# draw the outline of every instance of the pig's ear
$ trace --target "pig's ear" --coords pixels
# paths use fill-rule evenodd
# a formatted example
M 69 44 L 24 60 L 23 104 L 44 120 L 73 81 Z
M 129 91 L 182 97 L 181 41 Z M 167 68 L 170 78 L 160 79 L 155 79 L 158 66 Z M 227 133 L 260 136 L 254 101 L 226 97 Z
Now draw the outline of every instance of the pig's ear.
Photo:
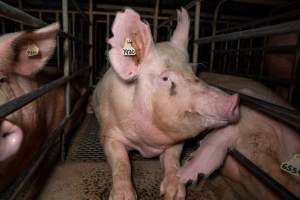
M 122 80 L 126 81 L 130 81 L 135 79 L 138 75 L 140 68 L 140 64 L 146 56 L 150 54 L 151 48 L 153 48 L 153 42 L 150 29 L 148 24 L 143 22 L 138 14 L 134 11 L 130 9 L 127 9 L 123 12 L 118 12 L 114 21 L 112 28 L 113 37 L 108 40 L 108 42 L 112 47 L 108 53 L 111 64 L 114 70 Z M 123 54 L 123 48 L 127 39 L 131 40 L 131 46 L 135 49 L 136 55 L 127 55 L 127 56 Z
M 22 75 L 26 76 L 31 75 L 40 70 L 46 63 L 52 55 L 54 51 L 56 44 L 56 36 L 59 29 L 59 23 L 54 23 L 52 24 L 34 31 L 17 33 L 8 35 L 7 42 L 8 44 L 0 46 L 0 52 L 6 52 L 2 55 L 6 55 L 7 59 L 6 64 L 9 68 L 6 67 L 6 70 L 2 70 L 7 73 L 12 72 Z M 3 47 L 7 47 L 7 49 L 2 49 Z
M 181 11 L 177 10 L 177 25 L 175 30 L 171 38 L 171 42 L 177 46 L 177 47 L 182 49 L 186 49 L 188 44 L 189 36 L 190 21 L 189 16 L 187 12 L 184 8 L 181 8 Z

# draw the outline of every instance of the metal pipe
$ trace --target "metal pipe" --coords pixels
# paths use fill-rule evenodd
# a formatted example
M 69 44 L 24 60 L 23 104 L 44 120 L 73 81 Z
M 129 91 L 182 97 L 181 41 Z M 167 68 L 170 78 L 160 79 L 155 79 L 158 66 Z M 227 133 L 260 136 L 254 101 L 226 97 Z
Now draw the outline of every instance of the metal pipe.
M 69 39 L 70 38 L 66 38 L 65 37 L 63 46 L 64 48 L 64 76 L 66 77 L 70 75 L 70 49 L 69 44 L 70 46 Z M 66 33 L 70 32 L 69 31 L 69 26 L 68 7 L 68 0 L 62 0 L 62 7 L 63 27 L 63 31 Z M 70 84 L 71 83 L 67 82 L 65 90 L 65 116 L 68 117 L 70 113 L 70 88 Z M 61 135 L 61 158 L 64 162 L 65 158 L 65 150 L 64 148 L 65 144 L 65 140 L 63 132 Z
M 80 15 L 82 16 L 83 20 L 87 22 L 88 24 L 89 25 L 90 25 L 90 21 L 89 20 L 84 13 L 77 3 L 76 0 L 71 0 L 71 2 Z
M 294 110 L 265 101 L 234 91 L 220 86 L 211 84 L 211 85 L 227 92 L 231 94 L 238 93 L 243 104 L 253 108 L 254 109 L 262 112 L 274 118 L 283 122 L 288 125 L 289 125 L 298 130 L 300 130 L 300 113 Z
M 200 20 L 201 0 L 200 2 L 200 0 L 195 2 L 195 15 L 194 20 L 195 18 L 194 23 L 194 40 L 200 39 L 199 38 L 200 21 Z M 198 61 L 198 52 L 199 44 L 195 43 L 193 43 L 193 54 L 192 61 L 193 63 L 197 63 Z
M 58 70 L 61 65 L 60 64 L 60 45 L 59 47 L 60 40 L 58 36 L 56 42 L 56 48 L 57 60 L 57 64 Z M 57 22 L 60 21 L 59 18 L 59 14 L 57 11 L 55 14 L 55 18 Z
M 9 200 L 14 200 L 23 188 L 30 180 L 42 162 L 48 154 L 51 148 L 58 142 L 60 134 L 63 132 L 66 125 L 71 119 L 78 111 L 83 105 L 86 101 L 87 98 L 91 91 L 90 87 L 80 98 L 76 103 L 73 110 L 72 111 L 68 117 L 66 116 L 62 121 L 58 127 L 50 134 L 51 136 L 48 140 L 47 138 L 47 143 L 44 144 L 39 152 L 36 152 L 34 160 L 28 168 L 28 169 L 24 171 L 24 173 L 25 177 L 19 181 L 17 185 L 13 185 L 14 189 L 12 193 L 12 194 L 7 195 L 9 196 Z
M 107 15 L 106 22 L 106 40 L 108 40 L 110 36 L 109 33 L 110 35 L 110 17 L 111 16 Z M 106 55 L 108 55 L 109 47 L 109 45 L 106 41 Z M 106 62 L 106 71 L 109 67 L 109 65 L 108 56 L 105 57 L 107 57 Z
M 89 30 L 89 44 L 93 44 L 93 12 L 92 14 L 93 10 L 93 0 L 89 0 L 89 19 L 90 23 Z M 91 46 L 89 50 L 89 66 L 92 66 L 90 73 L 89 81 L 89 85 L 92 86 L 93 84 L 93 74 L 94 70 L 93 61 L 93 47 Z
M 21 9 L 23 9 L 23 1 L 22 0 L 18 0 L 18 5 L 19 9 L 23 10 Z M 24 25 L 22 24 L 20 24 L 20 30 L 24 30 Z
M 216 42 L 226 40 L 233 40 L 249 38 L 254 37 L 259 37 L 267 35 L 280 34 L 294 32 L 299 32 L 300 30 L 300 20 L 297 20 L 289 22 L 268 26 L 259 28 L 246 30 L 242 31 L 225 34 L 222 34 L 208 37 L 204 37 L 199 39 L 193 42 L 195 42 L 201 44 L 205 43 Z
M 72 49 L 71 60 L 72 61 L 71 64 L 71 73 L 77 70 L 76 67 L 77 62 L 76 53 L 75 49 L 76 45 L 74 41 L 72 41 L 71 45 Z M 75 22 L 76 18 L 74 13 L 70 14 L 72 15 L 72 35 L 75 36 L 76 36 L 76 30 L 75 32 L 76 27 L 75 26 Z
M 91 67 L 85 67 L 78 71 L 67 77 L 62 77 L 44 85 L 33 91 L 16 98 L 0 106 L 0 119 L 23 107 L 38 98 L 45 94 L 51 90 L 58 87 L 75 78 L 83 73 Z
M 154 17 L 153 20 L 154 18 L 153 23 L 153 36 L 154 42 L 157 42 L 157 32 L 158 20 L 159 6 L 159 2 L 161 1 L 157 0 L 156 0 L 155 7 Z
M 249 171 L 265 185 L 275 193 L 283 199 L 288 200 L 296 200 L 298 199 L 295 195 L 290 192 L 282 185 L 275 180 L 262 170 L 256 166 L 253 162 L 248 159 L 237 150 L 235 149 L 230 149 L 228 153 L 237 161 Z

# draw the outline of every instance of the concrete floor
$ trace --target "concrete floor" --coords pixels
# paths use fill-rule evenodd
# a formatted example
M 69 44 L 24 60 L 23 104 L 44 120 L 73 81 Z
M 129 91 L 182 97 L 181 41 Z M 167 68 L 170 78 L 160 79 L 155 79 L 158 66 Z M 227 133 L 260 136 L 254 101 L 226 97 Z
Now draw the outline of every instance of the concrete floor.
M 43 187 L 37 199 L 44 200 L 98 200 L 107 199 L 111 188 L 111 172 L 109 167 L 105 160 L 102 148 L 99 145 L 98 137 L 97 133 L 99 128 L 96 120 L 93 115 L 87 115 L 82 125 L 79 129 L 71 143 L 68 153 L 67 160 L 58 164 L 49 177 Z M 159 194 L 159 186 L 162 179 L 162 171 L 158 159 L 143 159 L 138 153 L 133 153 L 131 156 L 133 172 L 133 178 L 138 197 L 138 199 L 145 200 L 154 200 L 163 199 Z M 192 188 L 188 188 L 187 200 L 196 200 L 207 199 L 211 200 L 218 199 L 246 199 L 242 197 L 236 191 L 241 189 L 232 183 L 228 184 L 228 180 L 226 180 L 220 176 L 215 176 Z

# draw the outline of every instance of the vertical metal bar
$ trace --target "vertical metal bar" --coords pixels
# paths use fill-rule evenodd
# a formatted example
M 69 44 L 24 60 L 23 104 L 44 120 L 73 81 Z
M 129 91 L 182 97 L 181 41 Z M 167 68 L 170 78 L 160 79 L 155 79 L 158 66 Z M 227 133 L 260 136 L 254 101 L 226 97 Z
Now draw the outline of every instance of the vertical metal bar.
M 155 7 L 154 17 L 153 26 L 153 36 L 154 42 L 157 42 L 157 32 L 158 20 L 159 4 L 159 0 L 156 0 Z
M 300 48 L 298 48 L 296 52 L 295 59 L 292 67 L 291 74 L 291 78 L 292 80 L 296 80 L 297 78 L 298 69 L 300 64 Z M 289 103 L 292 103 L 293 99 L 293 97 L 295 86 L 294 84 L 291 84 L 289 90 L 289 95 L 288 97 Z M 299 46 L 300 44 L 300 33 L 298 33 L 297 42 L 297 46 Z
M 71 73 L 77 70 L 76 67 L 77 69 L 77 61 L 75 53 L 76 53 L 75 50 L 76 44 L 74 40 L 72 40 L 72 60 Z M 72 16 L 72 32 L 73 36 L 76 36 L 75 25 L 75 14 L 73 11 Z
M 236 55 L 235 64 L 235 73 L 238 73 L 239 62 L 240 50 L 240 40 L 238 40 L 237 43 L 237 51 L 235 57 Z
M 1 28 L 2 34 L 6 33 L 6 31 L 4 19 L 1 19 Z
M 90 23 L 89 30 L 89 44 L 92 45 L 93 43 L 93 23 L 94 25 L 93 20 L 93 0 L 89 0 L 89 19 Z M 93 46 L 90 46 L 89 53 L 89 66 L 93 66 L 92 67 L 90 71 L 90 76 L 89 85 L 92 86 L 93 84 L 93 73 L 94 69 L 93 62 Z
M 69 43 L 69 39 L 66 37 L 64 40 L 64 76 L 69 76 L 70 72 L 70 57 L 69 52 L 70 54 Z M 63 24 L 63 30 L 65 33 L 69 33 L 69 29 L 68 10 L 68 0 L 62 0 L 62 4 Z M 66 85 L 65 92 L 65 116 L 68 117 L 70 113 L 70 86 L 69 81 Z M 64 147 L 65 143 L 64 133 L 62 133 L 61 138 L 61 158 L 64 162 L 65 158 L 65 151 Z
M 226 67 L 227 61 L 227 57 L 228 43 L 231 41 L 225 40 L 224 51 L 225 49 L 224 53 L 223 62 L 223 73 L 226 73 Z
M 108 14 L 106 17 L 106 39 L 108 39 L 110 35 L 109 36 L 110 30 L 110 17 Z M 110 44 L 106 43 L 106 52 L 108 56 L 109 45 Z M 107 58 L 106 63 L 106 69 L 110 68 L 109 67 L 109 62 Z
M 23 1 L 22 0 L 18 0 L 18 6 L 21 11 L 23 8 Z M 20 30 L 24 30 L 24 26 L 21 22 L 20 25 Z
M 250 69 L 251 58 L 252 54 L 252 50 L 251 50 L 253 46 L 253 40 L 251 37 L 250 42 L 249 49 L 248 58 L 247 71 L 247 75 L 249 75 Z
M 194 40 L 199 39 L 200 20 L 201 1 L 199 0 L 195 2 L 195 10 L 194 27 Z M 198 52 L 199 44 L 195 43 L 193 43 L 193 53 L 192 62 L 194 63 L 198 63 Z
M 60 65 L 60 47 L 59 42 L 60 44 L 60 39 L 58 36 L 56 42 L 57 43 L 56 47 L 57 51 L 57 64 L 58 70 L 59 70 L 61 66 Z M 55 18 L 57 22 L 60 21 L 59 16 L 59 12 L 56 11 L 55 14 Z
M 265 52 L 265 48 L 267 44 L 268 40 L 268 38 L 266 35 L 264 38 L 263 45 L 262 50 L 263 48 L 262 53 L 262 58 L 260 68 L 260 76 L 263 76 L 264 70 L 264 64 Z
M 43 12 L 39 11 L 38 12 L 39 19 L 42 19 L 42 13 Z
M 80 65 L 79 67 L 83 66 L 84 62 L 84 54 L 85 56 L 84 47 L 83 49 L 84 45 L 81 43 L 79 43 L 80 51 L 81 49 L 80 54 Z M 80 36 L 78 37 L 82 39 L 82 41 L 84 41 L 84 37 L 83 32 L 84 26 L 83 28 L 84 24 L 84 23 L 82 19 L 79 19 L 80 25 L 80 29 L 79 34 Z

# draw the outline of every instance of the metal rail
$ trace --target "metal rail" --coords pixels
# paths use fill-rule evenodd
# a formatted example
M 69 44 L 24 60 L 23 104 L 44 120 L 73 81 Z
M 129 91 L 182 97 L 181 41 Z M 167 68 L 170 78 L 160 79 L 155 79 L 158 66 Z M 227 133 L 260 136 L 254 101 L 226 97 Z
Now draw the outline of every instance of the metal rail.
M 268 187 L 275 193 L 283 199 L 288 200 L 298 200 L 298 199 L 295 195 L 290 192 L 282 185 L 275 180 L 259 168 L 252 162 L 248 159 L 236 149 L 233 149 L 229 151 L 229 155 L 230 155 L 243 166 L 248 170 L 265 185 Z
M 208 37 L 204 37 L 197 40 L 194 40 L 194 42 L 201 44 L 207 43 L 216 42 L 227 40 L 235 40 L 248 38 L 255 37 L 259 37 L 267 35 L 281 34 L 285 33 L 298 32 L 300 31 L 300 20 L 297 20 L 289 22 L 268 26 L 259 28 L 246 30 L 242 31 L 224 34 L 217 35 Z
M 294 110 L 281 106 L 256 98 L 231 90 L 217 85 L 211 84 L 213 86 L 225 91 L 230 94 L 238 93 L 242 102 L 244 104 L 254 108 L 257 110 L 262 112 L 274 118 L 283 122 L 288 125 L 289 125 L 298 130 L 300 130 L 300 113 Z
M 36 153 L 35 155 L 35 159 L 33 159 L 32 163 L 28 169 L 24 171 L 25 177 L 21 180 L 17 186 L 13 186 L 16 187 L 13 192 L 10 196 L 9 200 L 13 200 L 16 199 L 17 195 L 28 182 L 32 177 L 38 168 L 40 166 L 46 155 L 48 155 L 49 151 L 53 145 L 57 144 L 59 142 L 59 138 L 61 134 L 64 130 L 65 125 L 68 123 L 75 114 L 82 106 L 86 101 L 87 98 L 91 91 L 90 87 L 80 98 L 76 103 L 73 110 L 72 111 L 69 116 L 66 116 L 62 121 L 60 125 L 52 132 L 51 136 L 48 140 L 48 142 L 44 144 L 41 148 L 41 151 Z
M 71 2 L 75 8 L 79 13 L 82 17 L 84 21 L 85 21 L 89 24 L 87 25 L 91 25 L 91 24 L 89 20 L 82 10 L 79 6 L 75 0 L 71 0 Z
M 39 28 L 47 25 L 47 23 L 22 11 L 1 1 L 0 2 L 0 14 L 1 16 L 17 22 L 37 28 Z M 84 41 L 80 38 L 72 36 L 71 34 L 60 31 L 59 34 L 59 36 L 63 37 L 67 37 L 77 42 L 84 44 L 88 46 L 91 46 L 91 44 L 89 44 Z
M 73 79 L 81 74 L 85 71 L 91 68 L 92 67 L 86 67 L 76 72 L 69 76 L 63 77 L 46 84 L 35 90 L 27 94 L 25 94 L 4 104 L 0 106 L 0 118 L 3 118 L 13 112 L 21 108 L 29 103 L 45 94 L 49 91 L 60 86 Z

